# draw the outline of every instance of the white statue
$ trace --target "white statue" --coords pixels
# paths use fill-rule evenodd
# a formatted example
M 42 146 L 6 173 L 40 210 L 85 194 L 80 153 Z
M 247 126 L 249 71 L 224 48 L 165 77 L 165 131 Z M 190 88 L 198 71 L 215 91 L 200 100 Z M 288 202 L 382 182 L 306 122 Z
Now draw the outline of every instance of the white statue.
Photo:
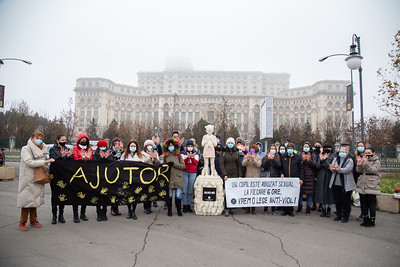
M 215 176 L 218 177 L 218 175 L 215 168 L 215 148 L 217 145 L 217 141 L 216 136 L 212 134 L 214 130 L 214 126 L 210 125 L 205 126 L 205 128 L 207 133 L 208 134 L 203 136 L 202 143 L 203 148 L 204 166 L 202 173 L 203 176 L 208 176 L 209 172 L 209 165 L 211 168 L 211 176 Z

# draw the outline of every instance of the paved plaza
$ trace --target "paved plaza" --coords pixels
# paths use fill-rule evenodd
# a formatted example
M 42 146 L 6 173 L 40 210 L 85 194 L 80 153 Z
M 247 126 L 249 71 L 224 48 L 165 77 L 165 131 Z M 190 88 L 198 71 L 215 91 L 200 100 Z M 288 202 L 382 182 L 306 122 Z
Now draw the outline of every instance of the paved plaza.
M 257 214 L 247 214 L 241 209 L 235 210 L 235 214 L 229 217 L 219 216 L 198 216 L 187 213 L 178 218 L 174 209 L 172 218 L 167 216 L 167 212 L 159 208 L 153 208 L 153 214 L 145 215 L 141 204 L 137 206 L 138 220 L 126 219 L 127 207 L 119 207 L 123 215 L 115 217 L 108 214 L 108 222 L 96 222 L 96 207 L 87 207 L 87 214 L 89 221 L 77 224 L 72 221 L 72 207 L 66 206 L 65 211 L 66 224 L 51 225 L 50 186 L 46 185 L 45 204 L 38 209 L 39 220 L 43 225 L 42 229 L 31 228 L 26 232 L 18 231 L 20 211 L 16 204 L 18 178 L 13 181 L 0 183 L 0 199 L 1 203 L 0 216 L 0 266 L 228 266 L 398 266 L 400 257 L 400 215 L 383 212 L 377 212 L 376 228 L 361 228 L 355 218 L 360 214 L 359 208 L 353 208 L 349 223 L 334 222 L 331 218 L 320 218 L 318 212 L 312 212 L 309 217 L 303 213 L 294 217 L 263 215 L 262 208 L 257 208 Z

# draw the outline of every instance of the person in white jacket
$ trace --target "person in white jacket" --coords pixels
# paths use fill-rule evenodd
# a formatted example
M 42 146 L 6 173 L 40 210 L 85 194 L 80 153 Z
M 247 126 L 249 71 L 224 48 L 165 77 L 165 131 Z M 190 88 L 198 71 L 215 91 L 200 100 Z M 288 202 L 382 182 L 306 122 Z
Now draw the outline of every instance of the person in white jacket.
M 44 184 L 40 184 L 34 183 L 34 172 L 35 168 L 45 166 L 49 163 L 54 162 L 54 159 L 46 159 L 48 156 L 48 151 L 46 146 L 43 142 L 44 134 L 38 131 L 34 131 L 27 143 L 28 144 L 21 149 L 21 157 L 18 188 L 17 207 L 21 209 L 21 214 L 19 226 L 19 230 L 23 231 L 27 231 L 28 229 L 26 225 L 28 218 L 28 214 L 30 217 L 30 226 L 38 228 L 42 227 L 42 226 L 37 219 L 37 207 L 41 206 L 44 202 Z

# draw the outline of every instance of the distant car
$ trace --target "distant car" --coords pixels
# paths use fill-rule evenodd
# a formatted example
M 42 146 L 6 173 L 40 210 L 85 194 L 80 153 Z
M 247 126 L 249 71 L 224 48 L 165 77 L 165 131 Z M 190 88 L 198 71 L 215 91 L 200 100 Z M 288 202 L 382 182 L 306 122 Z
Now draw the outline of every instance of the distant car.
M 4 165 L 5 163 L 5 152 L 4 154 L 5 149 L 3 148 L 1 148 L 0 151 L 0 166 Z

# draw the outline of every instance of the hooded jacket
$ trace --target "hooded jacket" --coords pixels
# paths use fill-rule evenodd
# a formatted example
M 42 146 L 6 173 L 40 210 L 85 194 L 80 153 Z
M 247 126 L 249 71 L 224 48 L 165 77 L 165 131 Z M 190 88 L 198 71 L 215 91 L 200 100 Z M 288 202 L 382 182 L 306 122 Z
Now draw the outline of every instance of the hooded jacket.
M 82 152 L 86 152 L 85 153 L 89 152 L 91 154 L 89 160 L 92 160 L 93 158 L 93 151 L 89 146 L 89 138 L 87 134 L 83 133 L 79 133 L 77 140 L 76 146 L 74 147 L 73 148 L 73 153 L 72 153 L 74 161 L 75 160 L 82 160 Z M 88 146 L 86 149 L 82 149 L 79 145 L 79 143 L 82 138 L 87 138 L 88 142 Z
M 182 155 L 180 155 L 180 147 L 178 139 L 170 138 L 163 143 L 163 154 L 160 158 L 161 163 L 173 162 L 174 164 L 171 169 L 170 178 L 169 188 L 182 188 L 184 187 L 184 183 L 183 179 L 182 170 L 186 168 L 186 166 L 182 157 Z M 174 150 L 175 151 L 171 152 L 167 149 L 170 143 L 174 144 Z
M 374 155 L 369 161 L 357 164 L 357 172 L 361 174 L 358 178 L 356 191 L 362 194 L 380 195 L 381 193 L 379 185 L 380 185 L 380 178 L 379 174 L 380 166 L 380 161 L 378 156 Z
M 21 158 L 20 167 L 18 188 L 17 203 L 17 207 L 22 208 L 33 208 L 41 206 L 44 202 L 44 190 L 45 184 L 40 184 L 34 183 L 34 169 L 37 167 L 41 167 L 46 165 L 46 156 L 48 155 L 48 151 L 46 146 L 43 142 L 42 149 L 34 144 L 30 138 L 25 146 L 21 150 Z

